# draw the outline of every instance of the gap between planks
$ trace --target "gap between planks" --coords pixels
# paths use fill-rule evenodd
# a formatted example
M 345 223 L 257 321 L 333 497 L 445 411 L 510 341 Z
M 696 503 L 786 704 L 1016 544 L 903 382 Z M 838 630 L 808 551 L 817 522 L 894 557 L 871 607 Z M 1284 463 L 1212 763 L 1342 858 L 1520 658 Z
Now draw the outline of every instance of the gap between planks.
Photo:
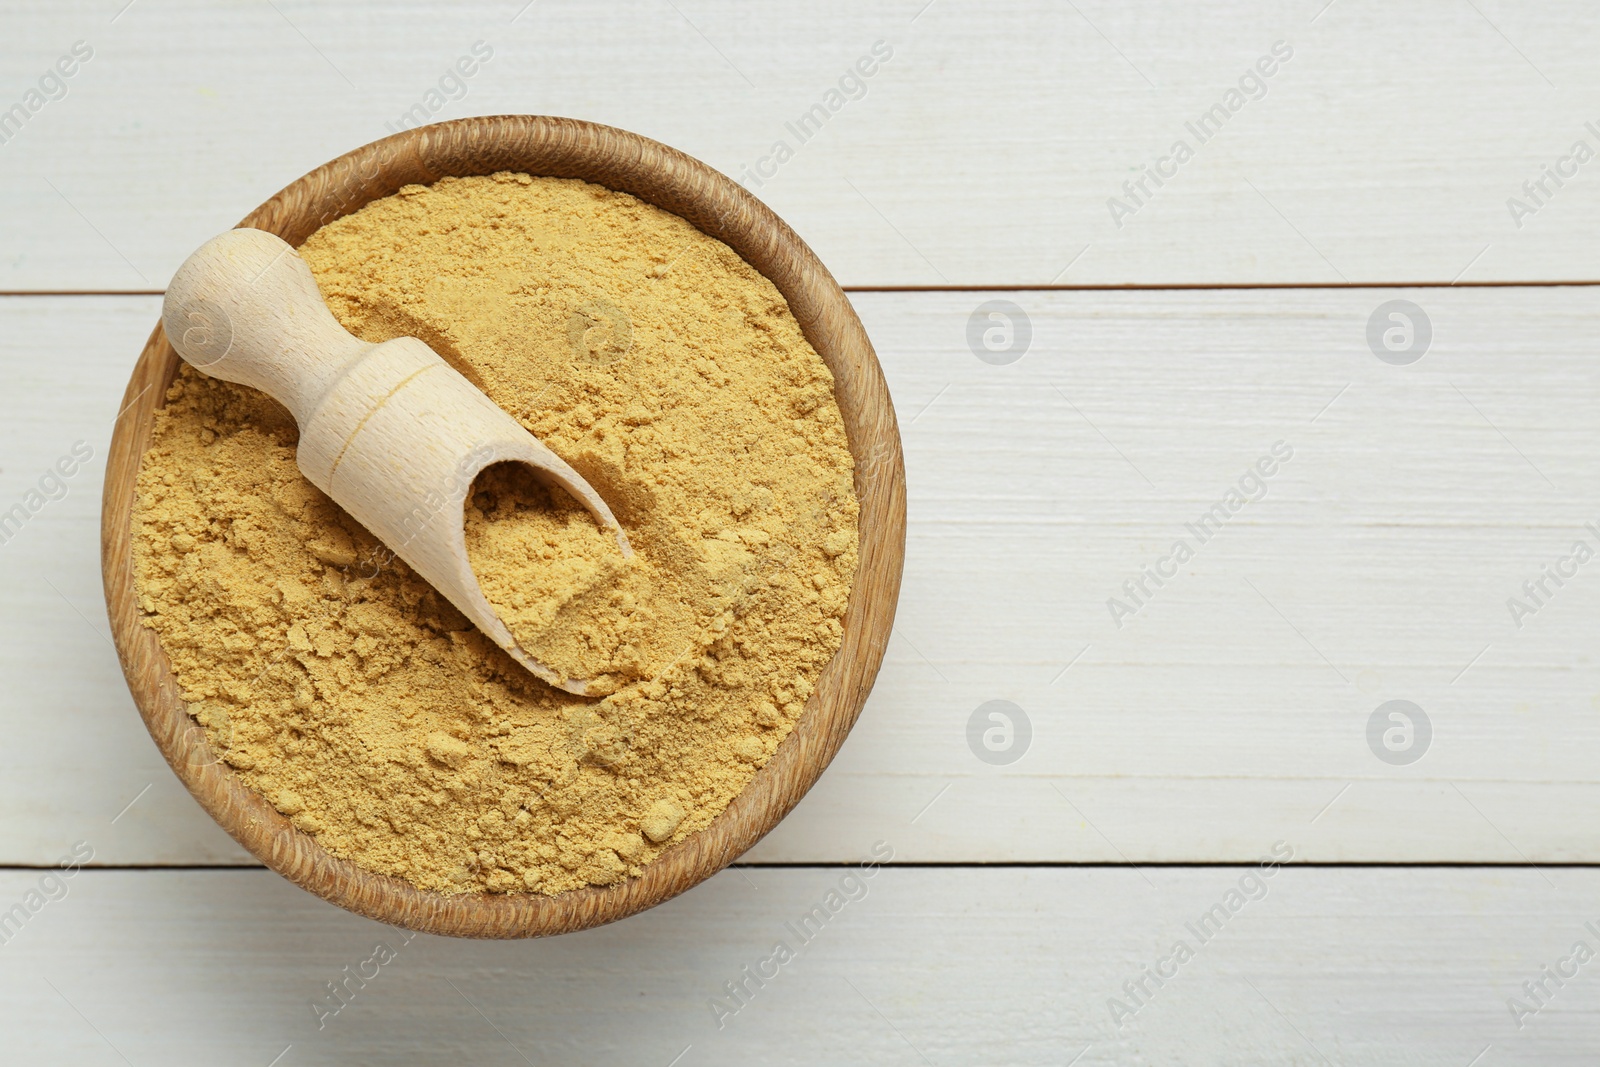
M 845 293 L 991 292 L 1117 292 L 1206 291 L 1339 290 L 1354 289 L 1543 288 L 1600 286 L 1600 279 L 1568 279 L 1561 280 L 1397 281 L 1364 281 L 1317 283 L 1299 282 L 1115 284 L 1052 284 L 1048 283 L 912 285 L 841 285 Z M 0 298 L 51 297 L 136 297 L 165 296 L 165 290 L 0 290 Z

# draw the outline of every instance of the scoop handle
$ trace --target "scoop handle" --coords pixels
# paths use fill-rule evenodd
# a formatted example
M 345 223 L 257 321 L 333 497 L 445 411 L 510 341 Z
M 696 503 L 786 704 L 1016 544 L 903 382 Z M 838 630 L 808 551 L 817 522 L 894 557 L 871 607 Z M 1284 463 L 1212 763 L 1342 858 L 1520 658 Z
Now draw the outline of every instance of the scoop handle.
M 371 346 L 348 333 L 331 314 L 307 265 L 290 245 L 271 233 L 241 227 L 216 236 L 193 253 L 178 270 L 166 292 L 161 320 L 168 338 L 183 360 L 213 376 L 262 390 L 287 407 L 302 428 L 332 384 Z

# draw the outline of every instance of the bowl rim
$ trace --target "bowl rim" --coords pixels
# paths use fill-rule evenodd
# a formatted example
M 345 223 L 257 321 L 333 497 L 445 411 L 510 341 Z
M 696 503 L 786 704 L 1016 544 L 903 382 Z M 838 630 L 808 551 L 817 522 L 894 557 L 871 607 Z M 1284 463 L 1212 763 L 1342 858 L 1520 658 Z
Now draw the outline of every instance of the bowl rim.
M 179 359 L 157 323 L 134 367 L 113 431 L 102 501 L 102 573 L 111 630 L 127 682 L 150 735 L 177 776 L 219 825 L 270 869 L 333 904 L 392 925 L 448 936 L 507 938 L 553 935 L 615 921 L 663 902 L 723 869 L 774 827 L 798 803 L 836 754 L 857 718 L 881 664 L 893 621 L 904 562 L 905 488 L 901 442 L 887 386 L 867 335 L 841 287 L 797 234 L 745 188 L 696 159 L 642 135 L 573 118 L 503 115 L 458 119 L 406 130 L 347 152 L 294 181 L 238 223 L 269 231 L 298 247 L 317 228 L 411 184 L 506 171 L 588 180 L 663 208 L 730 246 L 780 290 L 805 335 L 830 368 L 854 463 L 859 505 L 859 562 L 843 622 L 842 646 L 820 672 L 817 688 L 789 736 L 732 802 L 706 827 L 655 858 L 638 877 L 550 896 L 529 892 L 440 894 L 334 856 L 300 830 L 222 762 L 188 711 L 155 631 L 142 624 L 133 574 L 132 515 L 138 470 Z

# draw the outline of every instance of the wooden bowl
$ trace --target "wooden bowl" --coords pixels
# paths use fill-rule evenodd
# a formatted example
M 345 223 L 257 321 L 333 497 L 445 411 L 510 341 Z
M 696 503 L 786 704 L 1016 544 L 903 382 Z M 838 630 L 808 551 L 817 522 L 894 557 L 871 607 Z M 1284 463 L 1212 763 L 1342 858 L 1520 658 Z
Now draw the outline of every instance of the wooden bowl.
M 591 181 L 662 207 L 730 246 L 778 287 L 807 338 L 835 376 L 835 392 L 855 461 L 855 487 L 860 502 L 860 561 L 843 624 L 843 639 L 793 731 L 732 803 L 705 829 L 663 853 L 635 879 L 556 895 L 479 893 L 441 896 L 330 855 L 222 763 L 188 712 L 155 631 L 143 625 L 135 593 L 131 543 L 136 474 L 179 359 L 157 324 L 132 373 L 112 439 L 103 499 L 102 534 L 103 579 L 112 629 L 127 680 L 147 727 L 165 758 L 205 810 L 247 850 L 288 879 L 333 903 L 383 922 L 437 934 L 493 938 L 541 936 L 599 925 L 651 907 L 707 878 L 746 851 L 795 806 L 835 755 L 865 702 L 889 639 L 903 565 L 905 518 L 904 472 L 898 431 L 883 375 L 862 325 L 836 281 L 794 231 L 743 188 L 695 159 L 649 139 L 609 127 L 564 118 L 503 116 L 450 121 L 400 133 L 343 155 L 288 186 L 239 223 L 275 233 L 296 247 L 322 225 L 412 184 L 507 170 Z

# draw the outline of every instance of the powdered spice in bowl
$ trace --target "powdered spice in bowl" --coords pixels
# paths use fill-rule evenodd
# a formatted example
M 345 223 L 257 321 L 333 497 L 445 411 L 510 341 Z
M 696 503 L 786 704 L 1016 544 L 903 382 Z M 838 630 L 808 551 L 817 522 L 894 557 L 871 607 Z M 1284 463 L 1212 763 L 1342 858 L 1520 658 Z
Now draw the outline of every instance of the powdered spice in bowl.
M 351 909 L 420 929 L 477 936 L 528 936 L 595 924 L 647 907 L 718 870 L 772 827 L 819 775 L 858 713 L 887 640 L 903 545 L 903 484 L 896 433 L 875 359 L 842 293 L 793 234 L 741 189 L 688 158 L 633 135 L 565 120 L 502 118 L 450 123 L 388 138 L 301 180 L 244 222 L 296 242 L 339 320 L 366 341 L 419 336 L 582 473 L 612 506 L 637 551 L 624 562 L 581 508 L 507 467 L 490 468 L 475 486 L 464 518 L 473 565 L 490 600 L 520 639 L 592 683 L 586 700 L 537 682 L 298 473 L 293 420 L 265 395 L 181 367 L 158 330 L 136 371 L 113 450 L 105 510 L 106 588 L 124 664 L 153 736 L 197 797 L 249 849 L 293 880 Z

